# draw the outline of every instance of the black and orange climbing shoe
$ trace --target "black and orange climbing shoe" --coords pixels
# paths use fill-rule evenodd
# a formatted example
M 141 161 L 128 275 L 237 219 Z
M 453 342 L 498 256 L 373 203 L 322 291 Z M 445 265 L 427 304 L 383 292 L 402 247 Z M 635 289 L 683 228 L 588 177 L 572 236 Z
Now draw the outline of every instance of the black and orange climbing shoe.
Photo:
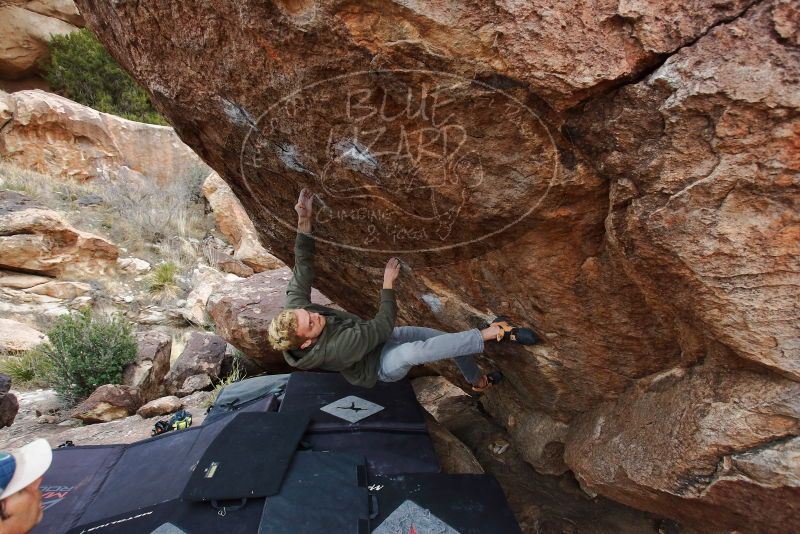
M 516 326 L 510 323 L 508 318 L 504 316 L 499 316 L 493 320 L 491 324 L 495 324 L 501 327 L 501 331 L 497 335 L 497 342 L 512 342 L 524 345 L 531 345 L 539 343 L 539 338 L 531 329 L 523 327 Z
M 504 377 L 501 371 L 493 371 L 489 373 L 481 376 L 478 384 L 472 386 L 473 396 L 479 396 L 493 386 L 503 381 Z

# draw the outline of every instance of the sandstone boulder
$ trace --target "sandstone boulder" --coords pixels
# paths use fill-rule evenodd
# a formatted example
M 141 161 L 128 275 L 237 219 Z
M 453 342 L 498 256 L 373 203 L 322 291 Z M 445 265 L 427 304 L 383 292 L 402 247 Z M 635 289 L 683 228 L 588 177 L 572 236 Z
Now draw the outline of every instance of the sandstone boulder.
M 775 520 L 788 527 L 797 523 L 796 503 L 800 502 L 800 458 L 787 446 L 798 433 L 797 415 L 800 411 L 800 384 L 787 379 L 778 379 L 744 368 L 735 373 L 725 372 L 710 361 L 700 366 L 667 372 L 628 392 L 615 402 L 600 406 L 578 419 L 570 430 L 565 459 L 585 487 L 623 502 L 635 502 L 639 507 L 662 512 L 690 523 L 712 522 L 721 528 L 736 529 L 736 524 L 750 524 L 752 532 L 767 532 L 751 521 L 759 516 L 762 523 Z M 772 509 L 775 498 L 787 505 Z M 771 518 L 763 518 L 764 509 L 770 509 Z
M 436 454 L 442 465 L 442 472 L 449 474 L 483 474 L 484 470 L 468 447 L 457 438 L 445 427 L 439 423 L 430 415 L 426 413 L 426 426 Z
M 19 404 L 18 400 L 14 394 L 10 393 L 10 389 L 12 381 L 10 376 L 5 374 L 0 374 L 0 428 L 6 427 L 12 425 L 19 411 Z
M 92 278 L 105 273 L 115 265 L 118 253 L 117 246 L 98 236 L 72 228 L 58 213 L 36 206 L 27 196 L 11 191 L 0 191 L 0 267 L 20 270 L 52 276 L 76 278 Z
M 0 428 L 12 426 L 19 410 L 19 404 L 16 396 L 12 393 L 7 393 L 0 398 Z
M 23 323 L 13 320 L 0 318 L 0 351 L 4 351 L 15 352 L 28 350 L 42 343 L 47 341 L 47 336 L 35 329 Z
M 0 92 L 0 108 L 5 108 L 5 126 L 0 133 L 0 156 L 19 167 L 54 176 L 84 180 L 103 178 L 165 183 L 202 164 L 195 154 L 181 141 L 170 127 L 135 122 L 97 111 L 57 95 L 38 90 L 29 90 L 9 94 Z
M 184 397 L 200 391 L 211 389 L 213 384 L 211 378 L 206 374 L 197 374 L 188 377 L 183 382 L 182 386 L 176 392 L 177 396 Z
M 128 258 L 119 258 L 117 262 L 118 265 L 121 270 L 130 273 L 142 274 L 150 271 L 151 267 L 150 263 L 144 260 L 137 258 L 130 257 Z
M 1 286 L 13 289 L 27 289 L 50 281 L 53 279 L 42 276 L 18 273 L 7 271 L 0 271 L 0 286 Z
M 61 411 L 63 407 L 63 401 L 56 391 L 49 389 L 45 389 L 32 392 L 28 392 L 25 397 L 26 402 L 28 409 L 33 411 L 37 417 L 44 415 L 52 415 Z
M 175 306 L 160 306 L 152 304 L 153 305 L 134 306 L 125 313 L 126 317 L 131 321 L 142 325 L 155 326 L 168 326 L 183 327 L 187 326 L 187 321 L 183 314 L 183 309 Z M 134 298 L 130 295 L 130 301 L 133 302 Z M 124 302 L 125 296 L 120 301 Z
M 211 264 L 217 269 L 223 272 L 232 274 L 241 277 L 247 277 L 252 276 L 255 272 L 253 269 L 241 261 L 230 255 L 217 251 L 211 254 L 212 259 Z
M 91 292 L 93 287 L 86 283 L 66 281 L 50 281 L 30 288 L 28 291 L 35 294 L 48 296 L 65 300 L 71 300 Z
M 150 331 L 136 332 L 137 351 L 136 360 L 124 368 L 123 374 L 123 384 L 137 388 L 143 402 L 148 402 L 161 396 L 164 388 L 163 381 L 170 367 L 170 360 L 172 344 L 171 336 L 163 332 L 152 330 Z
M 217 1 L 177 11 L 164 7 L 149 11 L 78 0 L 89 23 L 135 78 L 143 83 L 184 140 L 223 176 L 252 219 L 262 241 L 280 259 L 291 262 L 297 192 L 304 186 L 315 190 L 316 285 L 351 312 L 367 317 L 375 313 L 382 266 L 389 255 L 401 254 L 407 265 L 397 289 L 400 321 L 458 331 L 502 313 L 532 326 L 546 342 L 534 347 L 488 347 L 482 364 L 501 368 L 506 377 L 503 391 L 489 391 L 484 402 L 504 428 L 512 447 L 499 458 L 523 457 L 541 470 L 571 468 L 585 487 L 638 507 L 676 517 L 696 529 L 796 530 L 794 481 L 785 474 L 797 470 L 790 446 L 800 418 L 793 397 L 798 380 L 798 217 L 797 200 L 798 64 L 796 1 L 668 3 L 662 2 L 563 3 L 524 2 L 448 4 L 429 2 L 263 4 L 249 6 L 245 24 L 263 40 L 244 39 L 235 8 Z M 239 334 L 234 344 L 254 355 L 264 335 L 249 341 L 233 317 L 216 321 Z M 198 23 L 210 20 L 201 39 L 174 38 Z M 454 374 L 452 363 L 441 363 L 436 370 Z M 457 436 L 468 443 L 474 435 L 465 430 Z M 759 406 L 748 392 L 757 392 L 765 401 Z
M 85 23 L 76 6 L 72 0 L 11 0 L 12 4 L 21 5 L 26 10 L 67 22 L 77 27 L 83 27 Z
M 498 480 L 523 532 L 564 532 L 608 534 L 660 533 L 652 516 L 630 509 L 601 497 L 589 500 L 570 475 L 552 476 L 539 474 L 528 465 L 510 441 L 508 434 L 488 417 L 476 401 L 461 390 L 440 377 L 423 377 L 410 380 L 419 401 L 427 412 L 433 414 L 436 421 L 469 449 L 479 463 L 482 470 Z M 444 466 L 450 465 L 449 459 L 441 459 Z M 506 448 L 498 454 L 500 444 Z
M 272 255 L 261 245 L 255 227 L 239 201 L 231 189 L 216 172 L 212 172 L 206 179 L 203 185 L 203 193 L 212 209 L 216 223 L 220 230 L 234 247 L 235 251 L 234 258 L 242 262 L 257 272 L 275 269 L 285 266 L 282 262 Z
M 197 375 L 206 375 L 209 379 L 208 383 L 193 390 L 201 389 L 211 383 L 210 379 L 219 379 L 226 352 L 226 343 L 224 339 L 214 334 L 205 332 L 193 332 L 190 336 L 183 351 L 173 364 L 166 376 L 164 382 L 168 393 L 173 395 L 180 391 L 188 379 L 193 378 L 188 386 L 193 387 L 198 385 Z
M 56 317 L 69 313 L 70 307 L 86 297 L 79 297 L 70 303 L 63 300 L 45 295 L 39 295 L 21 290 L 17 290 L 0 287 L 0 313 L 14 315 L 22 317 L 28 315 L 37 315 L 49 317 Z
M 38 63 L 49 56 L 48 43 L 52 35 L 63 35 L 79 29 L 72 24 L 33 10 L 28 10 L 26 5 L 15 5 L 6 3 L 0 6 L 0 19 L 3 23 L 0 27 L 0 78 L 9 79 L 21 78 L 34 73 L 38 70 Z M 38 2 L 40 6 L 45 7 L 43 2 Z
M 244 353 L 254 364 L 259 365 L 265 370 L 280 370 L 285 368 L 285 363 L 281 354 L 272 350 L 267 340 L 267 332 L 270 321 L 285 305 L 285 288 L 292 273 L 287 267 L 260 273 L 245 279 L 220 285 L 208 298 L 207 307 L 219 334 Z M 331 305 L 330 300 L 316 290 L 312 290 L 312 301 L 324 305 Z
M 187 295 L 183 315 L 190 323 L 201 326 L 206 326 L 210 324 L 208 312 L 206 310 L 207 302 L 210 296 L 216 289 L 225 284 L 240 281 L 239 277 L 233 274 L 224 274 L 215 269 L 201 264 L 193 273 L 192 278 L 192 291 Z
M 100 423 L 122 418 L 135 414 L 142 405 L 142 401 L 137 389 L 128 385 L 102 385 L 94 391 L 91 395 L 71 412 L 70 416 L 81 421 L 86 424 Z
M 177 396 L 167 396 L 152 400 L 137 410 L 137 414 L 143 418 L 147 418 L 170 414 L 180 410 L 183 406 L 183 402 Z

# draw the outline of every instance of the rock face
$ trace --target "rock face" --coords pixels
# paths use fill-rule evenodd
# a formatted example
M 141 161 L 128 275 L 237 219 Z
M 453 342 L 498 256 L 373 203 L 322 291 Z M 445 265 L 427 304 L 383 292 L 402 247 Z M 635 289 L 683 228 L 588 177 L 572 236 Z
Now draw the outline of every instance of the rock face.
M 39 63 L 49 57 L 48 42 L 53 35 L 67 34 L 83 26 L 83 20 L 74 4 L 71 0 L 14 0 L 0 4 L 0 69 L 0 79 L 16 80 L 37 74 Z
M 104 273 L 116 265 L 118 250 L 115 245 L 98 236 L 72 228 L 57 212 L 39 207 L 24 195 L 11 191 L 0 191 L 0 268 L 13 269 L 50 276 L 78 278 L 91 278 Z
M 72 417 L 89 424 L 107 422 L 133 415 L 143 405 L 137 389 L 125 385 L 102 385 L 97 389 L 71 413 Z
M 153 330 L 136 333 L 137 351 L 136 360 L 125 368 L 123 372 L 123 383 L 128 386 L 138 388 L 141 399 L 145 403 L 160 397 L 163 392 L 163 380 L 170 368 L 170 359 L 172 344 L 172 337 L 163 332 Z
M 622 534 L 643 534 L 670 531 L 659 529 L 655 520 L 647 514 L 626 507 L 601 497 L 590 499 L 567 473 L 558 477 L 540 474 L 533 470 L 514 447 L 508 443 L 509 435 L 488 417 L 475 401 L 442 377 L 422 377 L 411 380 L 417 399 L 425 410 L 443 427 L 459 441 L 468 446 L 485 472 L 496 477 L 502 487 L 511 508 L 519 523 L 522 532 Z M 445 459 L 442 466 L 447 469 L 452 463 Z M 436 435 L 433 435 L 434 445 L 439 451 Z
M 426 425 L 436 454 L 442 466 L 442 472 L 449 474 L 484 474 L 483 469 L 469 448 L 444 427 L 429 415 L 426 415 Z
M 226 341 L 219 336 L 210 333 L 196 332 L 191 334 L 182 353 L 172 365 L 164 380 L 167 392 L 172 395 L 178 393 L 186 395 L 211 384 L 210 379 L 219 379 L 223 365 L 226 351 Z M 186 382 L 190 382 L 189 387 L 190 391 L 182 390 Z M 205 376 L 207 380 L 201 384 L 198 375 Z
M 86 180 L 98 178 L 120 178 L 125 180 L 156 181 L 162 184 L 202 164 L 192 150 L 180 141 L 171 127 L 139 123 L 97 111 L 57 95 L 39 90 L 28 90 L 9 94 L 0 91 L 0 124 L 5 124 L 0 131 L 0 155 L 17 166 L 53 176 Z
M 316 191 L 317 287 L 350 311 L 366 316 L 375 312 L 382 265 L 390 255 L 401 255 L 407 264 L 398 289 L 401 322 L 458 330 L 500 313 L 532 325 L 546 342 L 535 347 L 487 347 L 493 365 L 504 371 L 507 381 L 483 401 L 528 462 L 547 473 L 572 469 L 584 487 L 641 508 L 712 529 L 799 530 L 800 514 L 785 502 L 797 502 L 795 439 L 800 434 L 798 312 L 800 214 L 797 153 L 800 63 L 797 8 L 788 0 L 669 3 L 651 1 L 598 3 L 486 2 L 269 2 L 237 7 L 220 2 L 176 8 L 166 2 L 148 9 L 78 0 L 83 13 L 113 54 L 148 90 L 183 140 L 224 177 L 250 216 L 262 242 L 282 260 L 291 262 L 296 194 L 304 186 Z M 239 328 L 233 309 L 242 311 L 241 323 L 266 324 L 251 301 L 230 295 L 217 323 L 232 332 Z M 265 338 L 240 335 L 234 344 L 255 355 Z M 452 364 L 439 364 L 435 369 L 452 376 Z
M 212 172 L 206 179 L 203 185 L 203 193 L 210 205 L 216 222 L 220 230 L 234 246 L 235 250 L 234 258 L 242 262 L 257 272 L 279 268 L 285 266 L 282 262 L 267 252 L 260 243 L 255 227 L 239 201 L 231 189 L 216 172 Z
M 9 319 L 0 318 L 0 351 L 11 351 L 15 352 L 28 350 L 46 341 L 48 337 L 37 330 L 23 323 Z
M 272 350 L 267 340 L 268 325 L 276 313 L 282 310 L 285 302 L 285 287 L 292 273 L 287 267 L 257 274 L 244 280 L 219 284 L 207 300 L 207 309 L 220 335 L 245 354 L 256 368 L 273 371 L 285 370 L 286 365 L 281 353 Z M 312 301 L 327 306 L 332 304 L 329 299 L 316 290 L 312 290 Z

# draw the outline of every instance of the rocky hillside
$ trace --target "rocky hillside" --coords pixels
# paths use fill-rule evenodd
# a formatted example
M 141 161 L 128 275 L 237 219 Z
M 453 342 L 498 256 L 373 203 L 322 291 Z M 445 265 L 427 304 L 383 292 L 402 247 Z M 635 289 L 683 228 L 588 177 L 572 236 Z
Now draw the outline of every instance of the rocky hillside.
M 234 188 L 266 244 L 288 261 L 292 240 L 292 205 L 301 186 L 318 192 L 319 288 L 346 308 L 366 315 L 375 309 L 380 265 L 389 254 L 400 254 L 409 264 L 399 296 L 402 321 L 458 329 L 500 313 L 533 325 L 546 342 L 530 349 L 510 348 L 487 354 L 507 375 L 509 386 L 488 397 L 486 405 L 505 426 L 529 462 L 543 473 L 573 470 L 585 489 L 707 529 L 800 530 L 800 386 L 798 310 L 798 166 L 800 32 L 796 5 L 788 0 L 606 3 L 341 1 L 337 0 L 185 4 L 162 1 L 147 4 L 77 0 L 83 15 L 118 61 L 141 83 L 184 140 Z
M 138 412 L 145 418 L 175 411 L 183 404 L 179 399 L 239 377 L 257 367 L 219 335 L 206 307 L 213 292 L 236 296 L 245 284 L 263 293 L 279 294 L 288 279 L 288 269 L 262 246 L 253 225 L 229 187 L 179 140 L 171 128 L 134 122 L 94 110 L 58 96 L 35 90 L 10 94 L 0 91 L 0 398 L 0 427 L 12 426 L 0 435 L 2 448 L 21 444 L 32 435 L 52 436 L 66 430 L 60 423 L 110 421 Z M 135 338 L 136 360 L 125 368 L 107 355 L 116 354 L 110 346 L 80 347 L 71 353 L 61 342 L 66 338 L 112 342 L 115 336 L 59 331 L 48 339 L 60 349 L 47 354 L 43 344 L 63 318 L 89 315 L 85 325 L 109 316 L 122 316 Z M 57 354 L 99 358 L 69 379 L 89 384 L 74 396 L 58 388 L 64 373 L 49 372 Z M 52 392 L 27 392 L 35 386 L 57 387 L 63 398 L 54 401 Z M 85 401 L 73 410 L 60 409 L 63 401 Z M 153 410 L 146 406 L 167 394 L 173 396 Z M 214 308 L 229 317 L 227 300 Z M 46 408 L 28 409 L 41 396 Z M 146 430 L 153 422 L 143 421 L 137 432 Z M 119 384 L 108 383 L 110 376 L 119 376 Z

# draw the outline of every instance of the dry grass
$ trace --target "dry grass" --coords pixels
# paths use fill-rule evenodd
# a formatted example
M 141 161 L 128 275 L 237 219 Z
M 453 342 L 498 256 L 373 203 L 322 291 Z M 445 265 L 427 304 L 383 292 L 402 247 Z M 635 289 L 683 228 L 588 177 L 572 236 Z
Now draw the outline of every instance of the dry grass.
M 111 238 L 130 253 L 152 261 L 163 258 L 166 251 L 174 250 L 175 240 L 202 239 L 209 229 L 206 222 L 203 197 L 201 192 L 202 182 L 207 174 L 206 169 L 197 167 L 163 185 L 152 182 L 140 183 L 106 182 L 99 194 L 113 211 L 109 215 L 109 233 Z M 198 253 L 181 245 L 180 254 L 196 257 Z M 186 261 L 174 261 L 182 266 Z
M 202 405 L 203 407 L 208 408 L 214 404 L 221 390 L 225 387 L 235 382 L 243 380 L 246 376 L 245 372 L 237 361 L 234 361 L 234 364 L 230 374 L 223 379 L 216 382 L 209 398 L 204 401 Z
M 93 185 L 72 180 L 56 179 L 49 176 L 20 168 L 10 163 L 0 160 L 0 189 L 7 189 L 17 191 L 26 194 L 40 203 L 57 211 L 66 212 L 77 210 L 79 207 L 76 202 L 80 197 L 93 193 L 94 189 Z
M 213 225 L 205 215 L 205 202 L 200 188 L 209 171 L 205 165 L 200 164 L 165 184 L 159 184 L 155 181 L 96 180 L 89 182 L 79 182 L 56 178 L 18 168 L 11 163 L 0 161 L 0 189 L 11 189 L 24 193 L 43 205 L 60 213 L 77 228 L 98 234 L 121 247 L 121 256 L 133 256 L 148 260 L 152 265 L 171 264 L 175 266 L 174 276 L 188 275 L 198 264 L 205 262 L 201 241 L 213 229 Z M 88 198 L 94 198 L 98 203 L 87 205 Z
M 177 293 L 178 285 L 176 281 L 177 265 L 171 262 L 165 262 L 156 266 L 149 278 L 149 292 L 156 294 L 172 294 Z
M 34 348 L 26 351 L 14 353 L 0 351 L 0 373 L 6 374 L 10 376 L 14 385 L 19 386 L 34 387 L 32 386 L 45 387 L 50 386 L 50 376 L 52 373 L 52 366 L 43 351 L 38 348 Z

